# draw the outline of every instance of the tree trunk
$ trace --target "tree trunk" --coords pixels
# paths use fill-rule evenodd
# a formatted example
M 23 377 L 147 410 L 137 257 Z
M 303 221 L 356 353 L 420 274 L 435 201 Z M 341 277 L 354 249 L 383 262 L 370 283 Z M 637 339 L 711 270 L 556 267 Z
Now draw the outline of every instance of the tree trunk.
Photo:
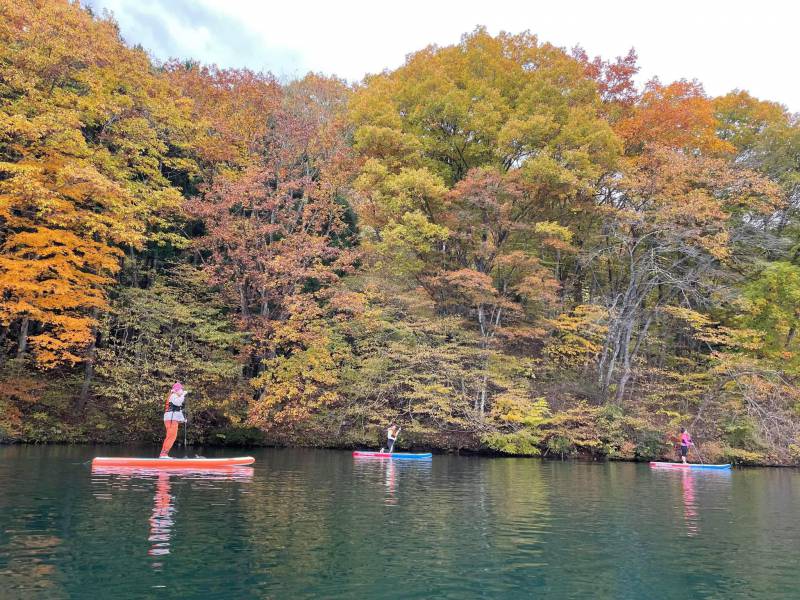
M 248 304 L 246 296 L 245 288 L 245 284 L 240 284 L 239 287 L 240 303 L 241 317 L 246 320 L 249 316 Z
M 92 341 L 87 351 L 84 372 L 84 379 L 79 397 L 76 406 L 76 410 L 79 415 L 83 412 L 87 403 L 90 389 L 93 378 L 96 354 L 96 347 L 100 340 L 101 335 L 98 330 L 97 326 L 92 328 Z M 92 314 L 93 318 L 97 319 L 98 315 L 98 311 L 95 307 Z
M 18 338 L 17 358 L 21 358 L 24 354 L 26 352 L 28 340 L 29 318 L 28 315 L 24 316 L 20 325 L 20 330 Z
M 628 349 L 633 328 L 641 305 L 646 295 L 647 290 L 640 287 L 635 259 L 631 255 L 629 279 L 625 293 L 621 298 L 621 305 L 617 316 L 611 318 L 608 333 L 599 365 L 599 382 L 605 395 L 612 381 L 618 359 L 625 359 L 628 355 Z M 613 310 L 621 296 L 617 296 L 608 313 L 613 316 Z
M 129 252 L 129 258 L 131 267 L 130 271 L 131 283 L 131 287 L 135 288 L 139 286 L 138 266 L 132 245 Z
M 633 331 L 635 324 L 635 317 L 632 315 L 631 319 L 626 323 L 623 336 L 621 336 L 621 343 L 619 349 L 619 354 L 622 359 L 622 374 L 618 382 L 615 397 L 615 403 L 620 404 L 625 391 L 625 387 L 631 376 L 631 342 Z
M 9 326 L 3 326 L 0 330 L 0 367 L 1 369 L 5 361 L 6 357 L 4 349 L 5 342 L 9 330 Z
M 633 358 L 637 356 L 642 343 L 646 337 L 654 315 L 656 310 L 653 310 L 648 316 L 646 321 L 640 330 L 635 344 L 632 349 L 630 348 L 631 330 L 628 331 L 623 364 L 623 372 L 617 387 L 616 396 L 616 400 L 617 404 L 621 404 L 624 396 L 626 386 L 630 379 L 632 374 L 632 370 L 631 366 Z
M 575 270 L 575 277 L 573 291 L 573 300 L 575 304 L 579 305 L 584 303 L 583 296 L 584 282 L 585 276 L 582 267 L 578 264 Z
M 482 418 L 485 414 L 485 410 L 487 391 L 487 381 L 488 377 L 485 373 L 482 380 L 482 385 L 480 393 L 480 398 L 479 411 Z
M 796 328 L 793 324 L 793 326 L 791 326 L 786 339 L 784 346 L 787 350 L 793 341 L 796 335 Z

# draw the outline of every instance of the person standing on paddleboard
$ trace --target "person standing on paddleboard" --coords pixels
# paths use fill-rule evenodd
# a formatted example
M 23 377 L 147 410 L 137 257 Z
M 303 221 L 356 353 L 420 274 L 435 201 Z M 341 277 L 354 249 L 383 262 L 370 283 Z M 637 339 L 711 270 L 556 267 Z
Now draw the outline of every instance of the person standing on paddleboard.
M 680 456 L 683 463 L 686 464 L 689 447 L 693 445 L 691 436 L 684 427 L 680 427 Z
M 387 452 L 392 453 L 395 442 L 401 430 L 401 428 L 393 422 L 387 430 Z
M 165 405 L 165 410 L 163 419 L 165 425 L 166 433 L 159 458 L 169 458 L 169 452 L 175 442 L 180 424 L 186 421 L 183 411 L 184 400 L 186 393 L 180 382 L 176 382 L 167 397 Z

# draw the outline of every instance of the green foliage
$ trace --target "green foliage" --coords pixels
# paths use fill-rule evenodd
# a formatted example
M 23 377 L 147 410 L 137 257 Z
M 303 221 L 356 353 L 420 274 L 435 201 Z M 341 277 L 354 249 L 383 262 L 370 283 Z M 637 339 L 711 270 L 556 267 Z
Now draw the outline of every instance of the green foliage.
M 787 262 L 774 262 L 767 265 L 758 277 L 747 285 L 744 290 L 744 309 L 741 318 L 742 326 L 761 331 L 763 342 L 760 353 L 770 359 L 784 361 L 787 367 L 796 371 L 800 366 L 800 347 L 797 334 L 800 323 L 800 267 Z
M 499 422 L 514 425 L 520 425 L 532 429 L 536 429 L 546 422 L 550 412 L 548 404 L 544 398 L 530 398 L 525 394 L 513 388 L 497 395 L 494 399 L 492 412 Z
M 671 446 L 665 442 L 665 437 L 662 430 L 656 429 L 643 423 L 641 423 L 633 429 L 632 434 L 633 441 L 635 445 L 635 453 L 636 457 L 644 460 L 653 460 L 658 458 L 666 453 Z
M 800 445 L 794 443 L 789 445 L 789 451 L 792 458 L 794 461 L 800 460 Z
M 751 450 L 759 447 L 757 435 L 756 426 L 752 419 L 744 416 L 732 415 L 728 421 L 722 424 L 723 439 L 733 448 L 742 450 L 749 449 Z
M 491 36 L 481 28 L 463 37 L 459 45 L 441 48 L 430 48 L 411 55 L 404 66 L 394 72 L 373 76 L 351 101 L 353 119 L 359 127 L 356 132 L 356 148 L 366 156 L 396 161 L 401 156 L 416 166 L 422 163 L 451 184 L 461 179 L 471 167 L 491 165 L 507 168 L 525 162 L 529 177 L 566 190 L 576 181 L 585 181 L 599 176 L 598 164 L 613 165 L 621 146 L 608 124 L 598 118 L 599 98 L 594 84 L 586 78 L 582 64 L 552 46 L 541 44 L 530 34 Z
M 524 429 L 519 431 L 508 433 L 502 433 L 498 432 L 487 434 L 482 437 L 482 441 L 489 449 L 505 454 L 527 456 L 537 456 L 541 454 L 539 447 L 542 437 L 534 431 L 528 429 Z
M 750 465 L 754 465 L 763 464 L 767 458 L 764 454 L 765 453 L 746 450 L 739 448 L 726 448 L 723 453 L 723 459 L 733 464 Z
M 429 222 L 421 212 L 405 212 L 398 224 L 391 220 L 381 233 L 381 241 L 374 247 L 380 257 L 377 264 L 378 269 L 384 269 L 393 275 L 404 277 L 414 277 L 422 273 L 426 266 L 426 260 L 439 244 L 447 240 L 449 233 L 446 228 Z
M 557 412 L 547 423 L 545 438 L 548 451 L 562 457 L 575 454 L 603 455 L 612 453 L 612 445 L 614 441 L 611 432 L 615 419 L 607 414 L 606 410 L 601 407 L 592 407 L 582 402 L 570 408 Z
M 204 438 L 205 443 L 221 446 L 242 447 L 262 446 L 267 445 L 268 441 L 262 429 L 256 427 L 236 426 L 231 427 L 217 428 L 212 428 L 208 430 Z
M 539 446 L 544 438 L 542 427 L 550 413 L 548 405 L 544 398 L 530 399 L 516 390 L 511 389 L 496 396 L 493 401 L 493 406 L 491 415 L 498 423 L 500 430 L 483 436 L 482 440 L 489 448 L 505 454 L 528 455 L 540 455 L 540 450 Z
M 371 299 L 365 312 L 358 318 L 336 325 L 341 334 L 354 340 L 352 354 L 342 366 L 340 394 L 343 399 L 343 419 L 358 424 L 383 424 L 391 420 L 398 421 L 408 434 L 420 428 L 418 422 L 422 421 L 437 429 L 470 430 L 478 420 L 474 407 L 481 378 L 478 368 L 482 358 L 475 337 L 460 328 L 458 319 L 437 317 L 427 311 L 431 308 L 426 303 L 418 304 L 419 296 L 412 295 L 389 299 L 378 296 Z
M 558 456 L 564 457 L 572 454 L 575 450 L 575 444 L 574 440 L 568 437 L 560 435 L 552 435 L 547 438 L 546 447 L 548 452 Z

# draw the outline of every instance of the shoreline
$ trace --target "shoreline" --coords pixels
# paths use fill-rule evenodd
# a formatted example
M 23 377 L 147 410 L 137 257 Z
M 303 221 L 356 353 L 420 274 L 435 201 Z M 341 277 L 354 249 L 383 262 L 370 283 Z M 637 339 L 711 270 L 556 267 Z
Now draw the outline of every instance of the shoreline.
M 397 448 L 403 452 L 430 452 L 437 456 L 454 456 L 492 458 L 511 458 L 534 459 L 549 462 L 618 463 L 647 464 L 652 461 L 678 462 L 669 457 L 636 458 L 578 454 L 561 457 L 543 454 L 539 455 L 508 454 L 487 449 L 450 449 L 420 445 Z M 233 449 L 296 449 L 350 451 L 361 449 L 373 450 L 372 446 L 368 444 L 319 445 L 270 443 L 256 444 L 217 444 L 208 442 L 190 444 L 189 447 L 204 447 L 218 449 L 228 448 Z M 152 444 L 157 455 L 157 443 L 150 440 L 137 440 L 128 442 L 51 440 L 47 441 L 30 441 L 0 440 L 0 446 L 88 446 L 143 447 Z M 800 469 L 800 463 L 760 462 L 743 463 L 729 462 L 735 468 L 761 468 Z M 717 464 L 706 461 L 703 463 L 690 460 L 690 464 Z

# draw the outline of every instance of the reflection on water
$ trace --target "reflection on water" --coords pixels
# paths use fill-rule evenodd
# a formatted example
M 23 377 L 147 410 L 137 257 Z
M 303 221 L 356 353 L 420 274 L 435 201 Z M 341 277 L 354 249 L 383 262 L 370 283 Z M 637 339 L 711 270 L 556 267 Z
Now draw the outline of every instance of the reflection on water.
M 138 454 L 129 448 L 0 447 L 0 598 L 242 598 L 457 598 L 666 598 L 797 598 L 796 568 L 800 560 L 800 472 L 789 470 L 737 470 L 732 473 L 655 471 L 643 464 L 552 462 L 526 459 L 435 456 L 432 461 L 354 460 L 349 452 L 259 449 L 254 467 L 202 473 L 110 469 L 90 471 L 83 462 L 95 454 Z
M 157 556 L 169 554 L 170 531 L 173 523 L 172 514 L 175 510 L 172 504 L 172 497 L 170 493 L 169 473 L 163 472 L 158 474 L 153 512 L 150 518 L 150 534 L 148 540 L 152 544 L 147 553 L 152 556 Z M 154 562 L 153 567 L 161 568 L 161 562 Z
M 397 460 L 389 458 L 361 457 L 353 457 L 354 469 L 363 477 L 368 477 L 379 474 L 384 482 L 386 492 L 383 504 L 390 505 L 397 505 L 398 499 L 396 494 L 401 477 L 399 476 L 402 472 L 431 473 L 432 461 L 424 460 Z
M 92 467 L 92 482 L 95 487 L 94 496 L 98 499 L 106 500 L 112 497 L 112 489 L 120 487 L 119 482 L 155 482 L 155 490 L 152 513 L 149 518 L 149 533 L 148 540 L 150 544 L 147 554 L 152 557 L 159 557 L 170 554 L 170 540 L 176 509 L 171 492 L 170 477 L 193 481 L 251 481 L 254 470 L 250 467 L 229 467 L 204 470 L 189 470 L 181 468 L 148 469 L 133 467 Z M 160 570 L 164 564 L 160 561 L 153 561 L 152 567 Z
M 679 469 L 669 470 L 653 469 L 652 474 L 656 481 L 672 484 L 679 484 L 680 494 L 680 504 L 682 511 L 685 531 L 687 537 L 697 537 L 701 532 L 701 526 L 705 517 L 710 517 L 708 510 L 715 505 L 705 498 L 705 503 L 698 498 L 698 489 L 705 494 L 711 494 L 716 499 L 723 498 L 722 493 L 729 493 L 732 480 L 732 471 L 726 470 L 701 470 Z M 704 505 L 707 514 L 703 514 Z
M 242 466 L 216 467 L 208 469 L 189 469 L 177 467 L 173 469 L 165 468 L 152 469 L 136 467 L 96 467 L 92 466 L 91 471 L 95 483 L 102 480 L 95 476 L 118 476 L 119 480 L 130 480 L 155 481 L 161 479 L 161 475 L 165 474 L 185 480 L 206 481 L 251 481 L 254 473 L 253 468 Z M 114 486 L 109 480 L 109 486 Z
M 395 494 L 397 482 L 396 475 L 396 466 L 394 460 L 389 460 L 386 465 L 385 470 L 385 483 L 387 491 L 387 496 L 385 502 L 387 504 L 396 504 L 397 500 Z
M 684 514 L 687 530 L 687 535 L 691 537 L 695 535 L 699 532 L 699 522 L 697 518 L 697 508 L 695 504 L 694 477 L 696 475 L 687 469 L 681 473 L 682 491 L 684 510 Z

